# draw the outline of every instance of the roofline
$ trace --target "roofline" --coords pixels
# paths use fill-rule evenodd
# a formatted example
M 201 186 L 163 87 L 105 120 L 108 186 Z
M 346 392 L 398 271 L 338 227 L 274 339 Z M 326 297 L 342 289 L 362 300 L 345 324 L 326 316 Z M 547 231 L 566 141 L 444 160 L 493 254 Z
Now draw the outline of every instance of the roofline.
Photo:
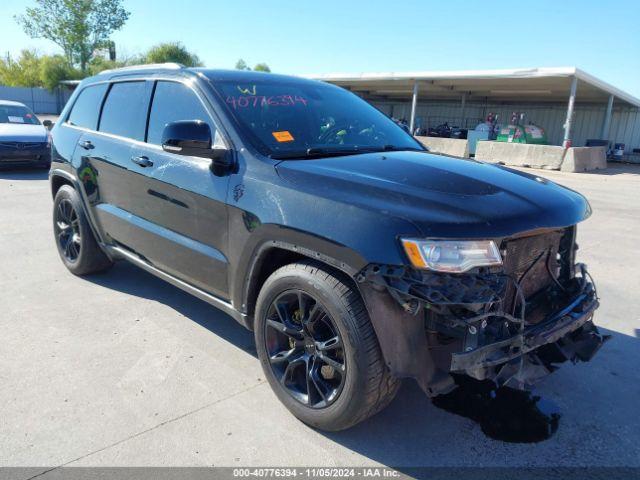
M 575 68 L 575 75 L 578 79 L 597 87 L 607 92 L 615 97 L 617 97 L 635 106 L 640 108 L 640 98 L 635 97 L 604 81 L 582 70 Z
M 437 80 L 513 78 L 570 77 L 575 76 L 580 80 L 590 84 L 636 107 L 640 107 L 640 99 L 635 97 L 588 73 L 575 67 L 540 67 L 535 68 L 500 69 L 490 70 L 434 71 L 399 72 L 376 72 L 355 74 L 343 73 L 334 73 L 315 75 L 304 75 L 302 77 L 331 82 L 349 81 L 402 80 Z
M 532 68 L 510 69 L 480 70 L 429 71 L 399 72 L 375 72 L 354 74 L 344 73 L 333 73 L 318 75 L 305 75 L 305 77 L 324 80 L 337 81 L 372 80 L 431 80 L 475 78 L 479 79 L 502 78 L 522 78 L 545 77 L 567 77 L 575 74 L 575 67 L 555 67 L 553 68 Z
M 28 109 L 27 105 L 21 102 L 10 100 L 1 100 L 0 98 L 0 105 L 13 106 L 20 106 L 27 107 Z
M 106 74 L 110 74 L 124 72 L 129 72 L 141 70 L 151 70 L 155 69 L 162 70 L 179 70 L 185 68 L 185 66 L 181 64 L 172 62 L 166 62 L 168 63 L 145 64 L 133 65 L 112 69 L 103 70 L 97 74 L 99 75 Z

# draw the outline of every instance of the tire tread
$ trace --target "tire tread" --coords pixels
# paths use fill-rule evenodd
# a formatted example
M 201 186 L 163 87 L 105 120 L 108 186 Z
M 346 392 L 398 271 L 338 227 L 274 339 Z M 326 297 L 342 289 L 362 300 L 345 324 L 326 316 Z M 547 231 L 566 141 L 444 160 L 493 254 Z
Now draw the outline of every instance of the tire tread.
M 333 272 L 322 263 L 312 260 L 307 260 L 285 265 L 271 275 L 295 275 L 297 271 L 303 270 L 323 283 L 327 284 L 335 292 L 345 308 L 353 322 L 355 327 L 350 333 L 358 336 L 359 342 L 351 338 L 351 343 L 357 345 L 365 355 L 367 367 L 365 374 L 367 374 L 362 404 L 357 414 L 334 430 L 345 429 L 362 421 L 374 415 L 386 407 L 395 397 L 401 384 L 401 380 L 393 376 L 386 365 L 374 330 L 364 303 L 355 285 L 351 286 L 350 279 L 340 272 Z

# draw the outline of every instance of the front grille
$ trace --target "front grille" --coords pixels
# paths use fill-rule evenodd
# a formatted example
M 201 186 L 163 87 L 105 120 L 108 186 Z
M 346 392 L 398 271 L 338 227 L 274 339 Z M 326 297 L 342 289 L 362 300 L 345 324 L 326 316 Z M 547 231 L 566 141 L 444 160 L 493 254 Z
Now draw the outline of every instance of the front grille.
M 17 150 L 22 149 L 27 150 L 29 149 L 45 147 L 47 145 L 46 142 L 0 142 L 0 146 L 8 148 L 12 148 Z
M 560 247 L 560 242 L 565 230 L 558 230 L 543 234 L 507 240 L 502 245 L 503 260 L 505 273 L 512 277 L 520 286 L 525 299 L 529 299 L 537 293 L 549 286 L 559 274 L 558 252 Z M 510 285 L 507 291 L 505 310 L 513 311 L 516 302 L 516 289 L 514 285 Z

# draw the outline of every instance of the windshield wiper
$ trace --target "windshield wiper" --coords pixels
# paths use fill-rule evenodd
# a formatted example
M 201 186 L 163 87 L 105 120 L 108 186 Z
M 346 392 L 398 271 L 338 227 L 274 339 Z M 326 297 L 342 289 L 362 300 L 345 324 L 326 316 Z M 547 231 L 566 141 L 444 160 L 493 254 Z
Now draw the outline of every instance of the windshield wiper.
M 346 148 L 344 147 L 336 148 L 316 147 L 312 147 L 304 151 L 286 152 L 270 154 L 270 157 L 274 159 L 284 159 L 307 158 L 322 158 L 335 156 L 356 155 L 376 151 L 369 148 L 362 148 L 358 147 Z
M 343 147 L 332 148 L 328 147 L 313 147 L 309 148 L 305 151 L 275 153 L 270 155 L 271 158 L 276 159 L 316 158 L 323 158 L 335 156 L 357 155 L 361 154 L 370 153 L 390 151 L 418 151 L 422 152 L 427 151 L 416 147 L 403 147 L 391 145 L 379 146 Z
M 429 150 L 419 148 L 417 147 L 404 147 L 392 145 L 383 145 L 385 146 L 381 148 L 381 151 L 411 151 L 426 152 Z

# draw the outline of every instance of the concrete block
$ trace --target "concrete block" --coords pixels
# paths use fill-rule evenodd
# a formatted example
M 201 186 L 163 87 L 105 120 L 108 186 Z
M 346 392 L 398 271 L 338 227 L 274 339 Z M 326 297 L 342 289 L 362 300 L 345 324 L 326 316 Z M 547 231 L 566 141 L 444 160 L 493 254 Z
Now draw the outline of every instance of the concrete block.
M 459 139 L 445 138 L 421 136 L 414 137 L 431 151 L 431 152 L 463 158 L 469 158 L 469 145 L 467 139 Z
M 479 141 L 476 148 L 475 158 L 484 161 L 491 163 L 499 163 L 507 165 L 528 167 L 557 170 L 561 168 L 564 158 L 565 150 L 562 146 L 544 145 L 536 145 L 512 143 L 489 141 Z
M 561 167 L 561 171 L 574 172 L 580 172 L 589 171 L 607 168 L 607 164 L 605 147 L 572 147 L 568 149 Z

